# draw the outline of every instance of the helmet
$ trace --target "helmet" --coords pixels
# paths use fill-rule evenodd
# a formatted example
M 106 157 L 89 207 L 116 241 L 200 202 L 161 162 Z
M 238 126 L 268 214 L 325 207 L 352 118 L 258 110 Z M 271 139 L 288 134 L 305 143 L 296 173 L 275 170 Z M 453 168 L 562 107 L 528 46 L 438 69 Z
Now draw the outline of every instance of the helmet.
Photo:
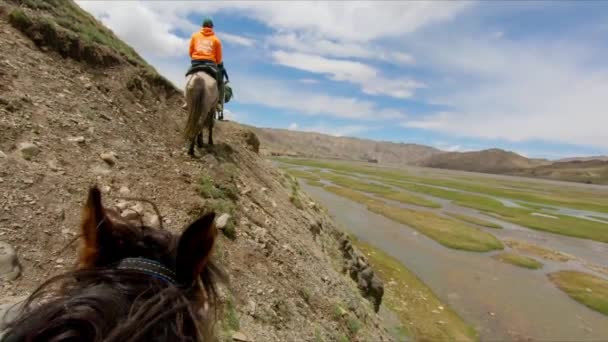
M 208 27 L 213 28 L 213 22 L 211 18 L 205 18 L 203 21 L 203 22 L 202 26 L 204 27 Z

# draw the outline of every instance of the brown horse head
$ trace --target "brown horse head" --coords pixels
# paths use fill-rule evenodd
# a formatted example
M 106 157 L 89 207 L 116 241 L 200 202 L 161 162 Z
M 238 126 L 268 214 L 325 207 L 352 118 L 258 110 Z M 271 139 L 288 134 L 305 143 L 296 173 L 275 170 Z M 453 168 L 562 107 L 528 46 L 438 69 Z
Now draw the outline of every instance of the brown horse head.
M 179 235 L 123 220 L 115 211 L 103 207 L 99 190 L 95 187 L 90 189 L 87 201 L 83 211 L 80 255 L 77 270 L 50 279 L 43 284 L 28 298 L 22 311 L 17 319 L 9 324 L 6 339 L 12 341 L 141 341 L 146 340 L 169 341 L 199 341 L 205 336 L 210 337 L 211 318 L 207 317 L 205 308 L 215 307 L 215 293 L 214 275 L 222 274 L 212 263 L 210 258 L 217 232 L 214 223 L 215 213 L 209 213 L 194 221 Z

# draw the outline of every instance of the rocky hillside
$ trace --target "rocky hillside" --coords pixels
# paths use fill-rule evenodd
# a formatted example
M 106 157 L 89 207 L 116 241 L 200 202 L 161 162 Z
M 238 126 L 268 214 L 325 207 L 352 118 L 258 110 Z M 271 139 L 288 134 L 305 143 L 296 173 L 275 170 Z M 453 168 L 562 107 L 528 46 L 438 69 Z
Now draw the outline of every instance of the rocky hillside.
M 386 164 L 413 164 L 442 151 L 432 147 L 415 144 L 384 142 L 348 137 L 337 137 L 319 133 L 303 132 L 282 129 L 252 128 L 259 137 L 263 147 L 263 153 L 270 155 L 276 155 L 350 160 L 374 162 Z
M 533 168 L 516 170 L 508 173 L 512 175 L 543 178 L 550 179 L 577 182 L 592 184 L 608 184 L 608 160 L 594 159 L 585 160 L 583 157 L 583 160 L 560 161 L 545 165 L 543 165 Z
M 439 153 L 429 157 L 419 162 L 418 165 L 428 167 L 491 173 L 506 173 L 515 170 L 531 168 L 539 165 L 540 162 L 530 159 L 515 153 L 498 149 L 489 149 L 487 150 L 468 152 L 451 152 Z
M 203 211 L 213 209 L 220 215 L 223 232 L 215 255 L 230 277 L 230 286 L 222 290 L 223 318 L 217 328 L 222 339 L 246 341 L 380 341 L 390 339 L 373 307 L 381 300 L 382 281 L 367 266 L 366 257 L 350 249 L 343 252 L 346 239 L 323 210 L 302 192 L 294 179 L 285 175 L 258 155 L 259 143 L 253 131 L 233 123 L 219 123 L 216 129 L 216 147 L 203 149 L 197 159 L 186 156 L 181 133 L 186 114 L 180 108 L 182 94 L 144 62 L 137 54 L 69 0 L 0 1 L 0 188 L 0 304 L 26 295 L 45 279 L 69 269 L 74 263 L 81 210 L 89 185 L 98 184 L 104 193 L 105 205 L 117 207 L 126 216 L 177 231 Z M 157 216 L 147 203 L 120 198 L 135 197 L 149 199 L 159 207 L 162 217 Z M 13 263 L 11 250 L 12 245 L 19 263 Z M 355 257 L 357 269 L 344 267 L 353 264 Z
M 608 161 L 608 156 L 603 155 L 599 155 L 597 156 L 583 157 L 579 157 L 563 158 L 556 161 L 559 162 L 564 162 L 587 161 L 592 161 L 597 160 L 604 161 Z

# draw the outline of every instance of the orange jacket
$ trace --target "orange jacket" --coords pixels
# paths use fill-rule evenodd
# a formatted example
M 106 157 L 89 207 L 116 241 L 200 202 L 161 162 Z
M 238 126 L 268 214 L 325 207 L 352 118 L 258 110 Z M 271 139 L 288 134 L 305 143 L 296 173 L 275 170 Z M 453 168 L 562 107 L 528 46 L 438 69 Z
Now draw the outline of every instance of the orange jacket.
M 200 31 L 193 34 L 190 41 L 189 53 L 192 60 L 209 60 L 214 62 L 217 64 L 222 63 L 222 45 L 220 40 L 214 33 L 213 29 L 208 27 L 203 27 Z

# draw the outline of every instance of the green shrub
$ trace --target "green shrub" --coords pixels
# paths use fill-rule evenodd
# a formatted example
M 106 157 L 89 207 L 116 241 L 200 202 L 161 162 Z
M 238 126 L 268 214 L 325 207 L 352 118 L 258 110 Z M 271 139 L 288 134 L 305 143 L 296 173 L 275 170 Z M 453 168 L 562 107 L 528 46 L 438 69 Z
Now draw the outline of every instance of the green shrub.
M 240 328 L 240 323 L 233 300 L 230 297 L 225 304 L 226 308 L 226 317 L 225 317 L 228 328 L 234 331 L 238 331 Z
M 352 335 L 356 335 L 360 329 L 361 328 L 361 324 L 360 323 L 356 318 L 350 317 L 347 321 L 347 327 L 349 331 Z
M 9 14 L 9 23 L 19 30 L 24 30 L 32 26 L 32 21 L 26 13 L 20 9 L 13 9 Z

